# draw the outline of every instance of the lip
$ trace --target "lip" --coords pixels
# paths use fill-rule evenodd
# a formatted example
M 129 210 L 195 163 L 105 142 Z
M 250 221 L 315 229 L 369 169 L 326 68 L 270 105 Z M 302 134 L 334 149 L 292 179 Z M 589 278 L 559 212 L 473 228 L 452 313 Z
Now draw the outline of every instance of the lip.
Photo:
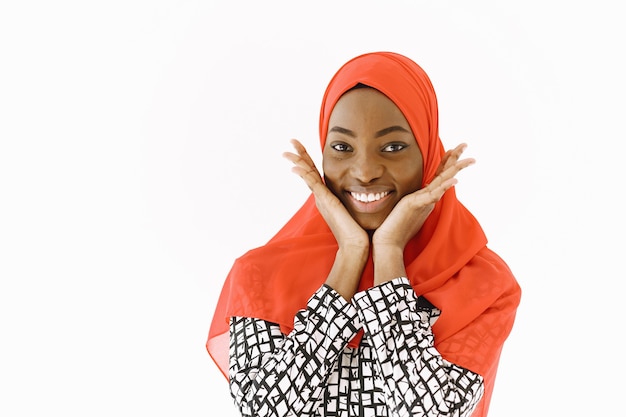
M 367 213 L 375 213 L 382 210 L 389 202 L 393 193 L 394 192 L 388 191 L 386 195 L 378 200 L 368 202 L 364 202 L 357 200 L 348 190 L 345 193 L 350 204 L 356 212 Z M 363 192 L 366 194 L 371 194 L 371 192 Z

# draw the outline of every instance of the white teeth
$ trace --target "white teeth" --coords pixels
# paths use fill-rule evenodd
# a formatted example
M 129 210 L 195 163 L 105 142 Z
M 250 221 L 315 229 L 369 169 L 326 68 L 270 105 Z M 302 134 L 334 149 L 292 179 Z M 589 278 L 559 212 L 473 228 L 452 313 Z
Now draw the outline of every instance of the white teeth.
M 379 200 L 389 194 L 388 192 L 378 193 L 371 193 L 367 194 L 365 193 L 360 193 L 350 192 L 351 196 L 358 201 L 363 202 L 371 202 Z

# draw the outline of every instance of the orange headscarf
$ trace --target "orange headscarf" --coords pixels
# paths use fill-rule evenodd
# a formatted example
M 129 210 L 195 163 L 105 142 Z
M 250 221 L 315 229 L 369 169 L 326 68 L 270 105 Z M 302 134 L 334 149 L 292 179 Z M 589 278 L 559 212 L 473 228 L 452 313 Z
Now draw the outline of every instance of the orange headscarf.
M 502 346 L 512 327 L 521 292 L 516 280 L 507 266 L 496 254 L 486 247 L 487 241 L 481 227 L 471 213 L 458 201 L 453 187 L 445 193 L 416 236 L 410 241 L 405 250 L 405 264 L 408 277 L 416 293 L 424 296 L 443 312 L 433 327 L 436 347 L 446 360 L 481 374 L 485 381 L 485 394 L 473 416 L 486 415 Z M 212 322 L 206 347 L 209 353 L 226 377 L 228 373 L 228 318 L 234 316 L 253 317 L 279 324 L 285 335 L 292 330 L 294 317 L 298 310 L 305 308 L 309 298 L 324 282 L 333 264 L 338 247 L 335 239 L 316 207 L 312 194 L 304 204 L 273 238 L 264 246 L 251 250 L 236 260 L 224 284 Z M 325 142 L 330 115 L 339 98 L 348 90 L 360 83 L 378 89 L 395 103 L 409 122 L 424 159 L 423 186 L 432 181 L 445 152 L 438 130 L 438 109 L 436 95 L 427 74 L 416 63 L 404 56 L 388 52 L 362 54 L 344 64 L 331 80 L 323 97 L 319 125 L 322 150 Z M 360 280 L 359 291 L 373 286 L 373 267 L 371 256 Z

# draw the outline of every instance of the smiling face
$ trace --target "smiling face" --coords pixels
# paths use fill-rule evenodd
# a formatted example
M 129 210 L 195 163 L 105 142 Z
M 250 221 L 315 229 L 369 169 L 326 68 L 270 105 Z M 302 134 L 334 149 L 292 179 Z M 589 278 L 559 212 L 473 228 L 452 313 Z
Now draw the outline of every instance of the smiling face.
M 329 188 L 341 201 L 355 220 L 366 230 L 374 230 L 379 227 L 400 199 L 406 195 L 420 189 L 422 181 L 423 163 L 422 155 L 408 122 L 397 106 L 381 92 L 372 88 L 359 88 L 347 92 L 339 99 L 330 116 L 326 140 L 323 151 L 323 170 L 326 183 Z

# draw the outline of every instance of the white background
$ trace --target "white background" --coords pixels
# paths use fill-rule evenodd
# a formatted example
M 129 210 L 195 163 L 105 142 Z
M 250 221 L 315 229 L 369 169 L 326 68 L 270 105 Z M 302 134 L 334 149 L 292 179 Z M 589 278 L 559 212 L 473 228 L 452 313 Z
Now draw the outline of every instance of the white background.
M 132 1 L 4 1 L 0 11 L 0 416 L 237 416 L 225 382 L 203 347 L 221 284 L 235 257 L 269 239 L 306 198 L 308 190 L 281 156 L 292 136 L 302 140 L 319 163 L 317 124 L 322 92 L 333 73 L 348 59 L 365 51 L 388 50 L 403 53 L 422 65 L 431 77 L 440 101 L 441 137 L 448 148 L 464 140 L 477 164 L 461 174 L 456 192 L 485 228 L 492 248 L 510 264 L 524 291 L 515 327 L 504 349 L 489 417 L 619 414 L 623 395 L 623 303 L 619 284 L 623 279 L 623 169 L 625 96 L 624 27 L 617 1 L 391 1 L 283 2 L 275 1 Z

